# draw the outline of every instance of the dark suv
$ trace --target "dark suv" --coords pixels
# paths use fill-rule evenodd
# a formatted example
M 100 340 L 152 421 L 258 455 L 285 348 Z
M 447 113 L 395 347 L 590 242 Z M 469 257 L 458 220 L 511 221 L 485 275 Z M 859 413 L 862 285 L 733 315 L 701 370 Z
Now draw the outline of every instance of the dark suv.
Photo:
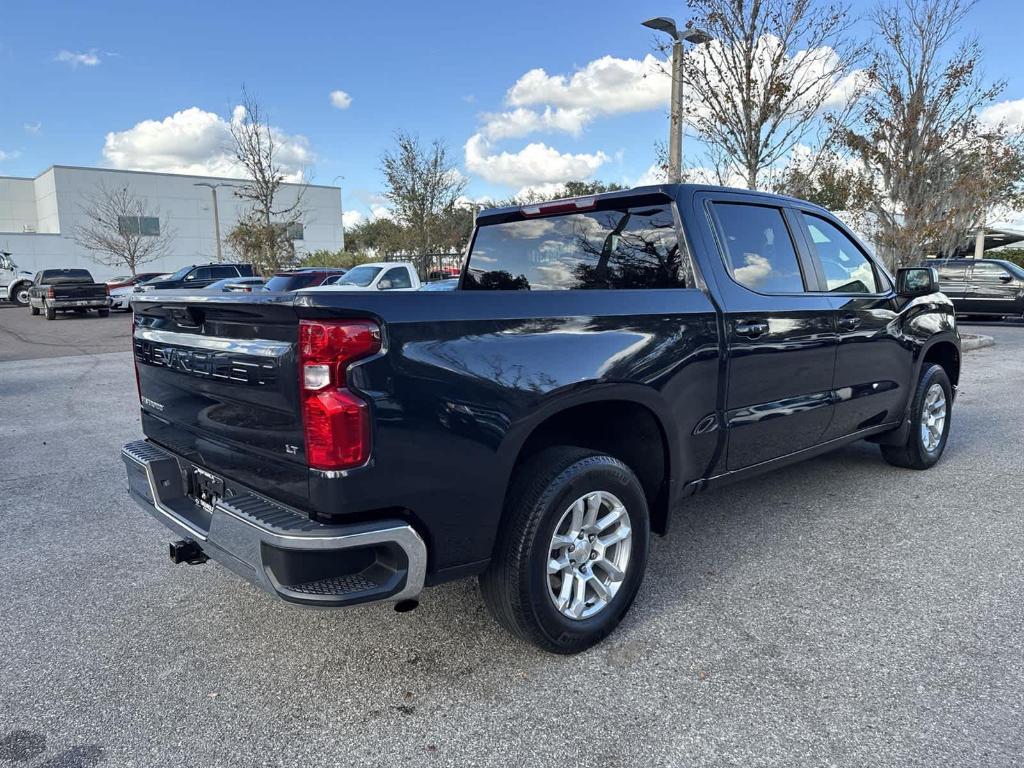
M 1013 316 L 1024 317 L 1024 268 L 1008 261 L 988 258 L 982 259 L 965 258 L 961 259 L 929 259 L 926 265 L 938 268 L 941 291 L 951 299 L 958 314 L 965 315 Z
M 245 277 L 254 277 L 253 265 L 236 263 L 212 263 L 214 264 L 194 265 L 183 267 L 165 279 L 155 282 L 148 283 L 144 286 L 137 286 L 137 290 L 158 290 L 188 288 L 202 288 L 224 278 Z

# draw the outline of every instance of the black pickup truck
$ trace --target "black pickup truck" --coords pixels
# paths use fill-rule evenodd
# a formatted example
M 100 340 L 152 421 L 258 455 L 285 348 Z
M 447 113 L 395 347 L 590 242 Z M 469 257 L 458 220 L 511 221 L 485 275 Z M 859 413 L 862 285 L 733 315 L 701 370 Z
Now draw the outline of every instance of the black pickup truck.
M 132 498 L 182 539 L 171 545 L 172 560 L 197 563 L 211 558 L 286 601 L 315 606 L 340 606 L 385 599 L 409 609 L 424 586 L 477 574 L 491 615 L 512 632 L 545 649 L 566 653 L 583 650 L 612 631 L 629 607 L 644 575 L 650 533 L 664 534 L 690 495 L 865 439 L 878 443 L 887 462 L 920 470 L 938 462 L 946 443 L 962 356 L 953 310 L 930 267 L 901 270 L 894 279 L 828 211 L 794 199 L 713 187 L 665 185 L 480 213 L 458 290 L 447 292 L 317 292 L 204 295 L 167 291 L 135 300 L 134 355 L 146 438 L 122 449 Z
M 47 320 L 54 320 L 58 311 L 75 311 L 83 313 L 94 308 L 102 318 L 109 315 L 110 304 L 108 287 L 103 283 L 96 283 L 88 270 L 82 269 L 47 269 L 37 273 L 29 290 L 29 302 L 31 314 L 38 315 L 43 312 Z

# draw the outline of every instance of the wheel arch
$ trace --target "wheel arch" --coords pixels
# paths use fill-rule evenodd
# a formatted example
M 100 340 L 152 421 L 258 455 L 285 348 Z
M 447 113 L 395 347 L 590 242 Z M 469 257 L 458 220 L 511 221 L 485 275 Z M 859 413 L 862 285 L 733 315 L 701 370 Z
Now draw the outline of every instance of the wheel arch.
M 671 507 L 677 495 L 681 461 L 677 431 L 664 401 L 655 390 L 639 385 L 596 385 L 551 399 L 535 411 L 529 421 L 507 435 L 501 451 L 506 496 L 515 470 L 529 457 L 551 445 L 571 445 L 607 453 L 624 462 L 636 473 L 647 496 L 652 530 L 658 533 L 667 533 Z

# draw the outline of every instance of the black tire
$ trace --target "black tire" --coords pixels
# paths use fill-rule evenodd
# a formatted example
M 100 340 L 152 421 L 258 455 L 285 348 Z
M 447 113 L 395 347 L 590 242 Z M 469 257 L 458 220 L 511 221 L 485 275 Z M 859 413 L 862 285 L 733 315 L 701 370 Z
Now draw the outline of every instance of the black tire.
M 898 446 L 886 445 L 880 446 L 883 457 L 888 463 L 899 467 L 922 470 L 927 469 L 936 464 L 941 457 L 945 449 L 951 424 L 952 406 L 952 388 L 945 370 L 939 365 L 933 364 L 924 366 L 911 405 L 910 430 L 906 443 Z M 945 402 L 945 416 L 941 431 L 941 435 L 936 445 L 930 451 L 924 441 L 922 426 L 924 419 L 924 406 L 929 391 L 935 385 L 941 387 Z
M 10 295 L 13 302 L 18 305 L 23 306 L 27 306 L 29 303 L 28 290 L 28 284 L 22 283 L 14 287 Z
M 109 308 L 103 308 L 98 310 L 98 314 L 100 318 L 108 317 L 110 313 L 110 312 Z
M 513 478 L 490 567 L 479 578 L 485 604 L 496 621 L 516 636 L 543 649 L 560 654 L 578 653 L 592 646 L 612 632 L 629 609 L 642 582 L 648 552 L 650 529 L 646 498 L 637 477 L 629 467 L 613 457 L 580 448 L 563 446 L 545 449 L 526 461 Z M 552 537 L 564 514 L 576 500 L 593 491 L 605 491 L 617 497 L 625 507 L 631 531 L 629 560 L 621 583 L 609 602 L 594 616 L 579 619 L 567 617 L 559 611 L 549 592 L 547 567 Z
M 40 315 L 40 309 L 37 307 L 30 307 L 30 311 L 31 315 L 36 316 Z
M 50 321 L 56 319 L 56 310 L 48 306 L 44 306 L 46 320 Z

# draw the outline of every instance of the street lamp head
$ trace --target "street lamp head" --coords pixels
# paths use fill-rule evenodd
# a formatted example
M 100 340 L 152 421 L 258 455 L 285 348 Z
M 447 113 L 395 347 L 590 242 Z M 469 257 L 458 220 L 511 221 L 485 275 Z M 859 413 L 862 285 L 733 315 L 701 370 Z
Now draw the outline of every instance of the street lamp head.
M 665 32 L 678 41 L 679 37 L 676 25 L 674 19 L 667 17 L 655 17 L 642 22 L 643 26 L 659 31 Z
M 709 42 L 713 39 L 711 35 L 704 31 L 698 28 L 690 28 L 685 30 L 680 39 L 695 45 Z

